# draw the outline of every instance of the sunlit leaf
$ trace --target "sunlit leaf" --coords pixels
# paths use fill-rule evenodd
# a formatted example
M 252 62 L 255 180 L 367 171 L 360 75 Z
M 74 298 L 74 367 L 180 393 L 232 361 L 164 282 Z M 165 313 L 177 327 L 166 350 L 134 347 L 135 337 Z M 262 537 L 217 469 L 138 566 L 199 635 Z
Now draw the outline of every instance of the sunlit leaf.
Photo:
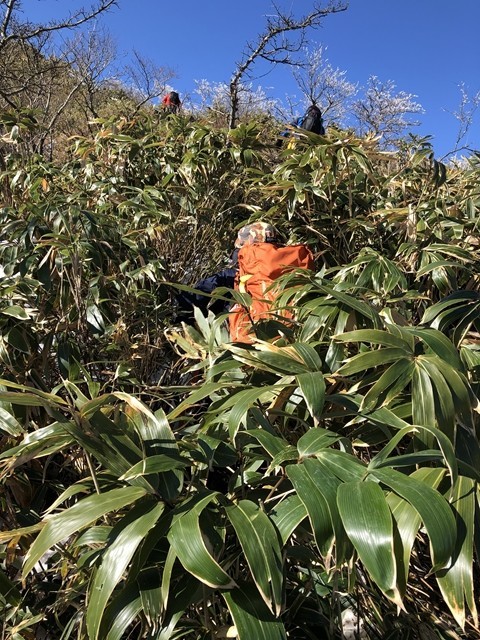
M 325 399 L 325 384 L 323 376 L 321 372 L 316 373 L 303 373 L 296 376 L 296 379 L 309 411 L 315 422 L 317 424 L 321 416 Z
M 47 517 L 42 530 L 30 548 L 26 557 L 23 569 L 23 575 L 26 576 L 45 552 L 59 542 L 66 539 L 74 533 L 91 524 L 104 515 L 122 508 L 138 500 L 146 494 L 145 490 L 137 487 L 123 487 L 117 489 L 113 489 L 102 494 L 94 495 L 85 498 L 73 506 L 56 515 Z
M 454 516 L 451 508 L 442 495 L 426 484 L 392 469 L 374 469 L 373 474 L 375 478 L 384 483 L 413 505 L 420 515 L 423 522 L 429 538 L 434 571 L 447 566 L 453 552 L 456 536 L 456 529 Z
M 254 503 L 248 500 L 241 500 L 236 504 L 232 504 L 226 507 L 226 513 L 234 528 L 256 585 L 263 599 L 269 608 L 277 617 L 280 613 L 282 604 L 283 575 L 281 551 L 276 530 L 267 515 Z
M 122 576 L 138 546 L 143 540 L 150 529 L 154 526 L 164 510 L 164 503 L 143 503 L 134 508 L 123 521 L 119 522 L 112 530 L 110 535 L 111 539 L 102 555 L 101 564 L 95 574 L 91 590 L 91 594 L 86 613 L 86 621 L 89 637 L 95 640 L 99 636 L 100 625 L 106 605 L 110 597 Z
M 338 492 L 338 506 L 344 527 L 362 562 L 375 582 L 388 598 L 392 599 L 398 606 L 402 606 L 401 598 L 397 585 L 397 575 L 394 550 L 394 541 L 392 516 L 381 488 L 374 482 L 351 482 L 340 485 Z
M 229 592 L 221 593 L 226 602 L 235 626 L 236 635 L 239 640 L 280 640 L 286 640 L 286 634 L 282 622 L 271 613 L 264 602 L 260 597 L 257 590 L 253 586 L 242 583 L 239 587 Z
M 206 584 L 214 588 L 231 588 L 235 586 L 235 582 L 222 568 L 212 556 L 207 548 L 205 538 L 200 525 L 200 517 L 202 512 L 216 497 L 216 493 L 209 493 L 205 495 L 199 495 L 189 501 L 189 510 L 183 509 L 173 520 L 168 538 L 171 545 L 185 569 Z
M 466 607 L 470 610 L 474 620 L 474 624 L 478 626 L 478 617 L 474 587 L 474 552 L 473 548 L 476 501 L 476 484 L 471 478 L 459 477 L 454 487 L 451 503 L 456 518 L 456 543 L 451 566 L 447 567 L 446 571 L 436 575 L 439 586 L 443 596 L 458 624 L 464 629 L 467 614 Z

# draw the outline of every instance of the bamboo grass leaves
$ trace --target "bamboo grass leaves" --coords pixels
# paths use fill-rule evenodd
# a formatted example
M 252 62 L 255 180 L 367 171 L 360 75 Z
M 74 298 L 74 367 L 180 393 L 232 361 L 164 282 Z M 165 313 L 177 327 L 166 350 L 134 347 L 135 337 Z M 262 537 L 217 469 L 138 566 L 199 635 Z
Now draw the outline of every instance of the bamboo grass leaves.
M 78 140 L 76 161 L 59 168 L 31 157 L 31 167 L 7 165 L 1 173 L 6 205 L 0 212 L 0 261 L 6 274 L 0 278 L 0 513 L 0 614 L 8 613 L 7 634 L 48 636 L 120 640 L 128 635 L 143 640 L 237 637 L 241 640 L 336 637 L 342 635 L 342 614 L 351 609 L 376 637 L 402 637 L 420 623 L 444 640 L 448 633 L 435 624 L 445 619 L 458 636 L 477 625 L 480 512 L 479 376 L 478 213 L 479 160 L 472 159 L 469 170 L 440 172 L 425 141 L 412 142 L 400 156 L 378 152 L 373 142 L 339 131 L 280 150 L 263 142 L 270 124 L 242 126 L 232 136 L 189 118 L 140 118 L 132 122 L 91 124 L 98 132 Z M 277 306 L 292 311 L 288 326 L 262 327 L 262 337 L 247 345 L 229 343 L 223 317 L 196 315 L 188 327 L 177 318 L 176 294 L 218 264 L 242 220 L 262 215 L 289 233 L 292 242 L 308 242 L 317 257 L 318 272 L 291 272 L 279 279 Z

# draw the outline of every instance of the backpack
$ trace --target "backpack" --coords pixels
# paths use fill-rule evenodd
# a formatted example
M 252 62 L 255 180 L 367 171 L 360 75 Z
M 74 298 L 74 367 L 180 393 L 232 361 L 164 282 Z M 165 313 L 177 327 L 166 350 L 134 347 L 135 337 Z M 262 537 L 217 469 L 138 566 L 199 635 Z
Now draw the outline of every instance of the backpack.
M 320 135 L 324 135 L 325 131 L 322 118 L 320 109 L 318 107 L 312 105 L 308 109 L 306 113 L 303 118 L 299 124 L 300 127 L 304 129 Z
M 277 278 L 292 269 L 299 268 L 312 269 L 314 262 L 312 253 L 306 245 L 299 245 L 281 246 L 268 242 L 245 245 L 238 252 L 238 271 L 235 283 L 235 289 L 243 293 L 248 293 L 252 299 L 251 307 L 247 308 L 237 303 L 232 308 L 229 315 L 230 336 L 232 341 L 237 342 L 249 343 L 253 342 L 255 335 L 252 331 L 253 325 L 260 320 L 274 319 L 280 317 L 293 319 L 292 313 L 287 310 L 272 310 L 272 304 L 276 297 L 275 288 L 271 286 Z
M 180 101 L 179 94 L 175 91 L 171 91 L 169 94 L 168 100 L 168 104 L 178 106 L 180 105 Z

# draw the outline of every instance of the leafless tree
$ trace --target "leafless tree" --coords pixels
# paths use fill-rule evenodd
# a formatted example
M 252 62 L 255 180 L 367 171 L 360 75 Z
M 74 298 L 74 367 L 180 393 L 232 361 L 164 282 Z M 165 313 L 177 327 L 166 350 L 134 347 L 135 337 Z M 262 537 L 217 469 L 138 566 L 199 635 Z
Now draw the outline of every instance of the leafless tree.
M 134 51 L 134 55 L 132 63 L 126 66 L 120 75 L 122 82 L 131 92 L 133 97 L 135 97 L 135 107 L 134 111 L 137 112 L 143 105 L 156 99 L 166 92 L 167 86 L 176 76 L 174 71 L 167 67 L 159 66 L 150 60 L 140 55 L 138 52 Z
M 95 26 L 92 30 L 76 33 L 74 38 L 66 42 L 63 51 L 64 56 L 68 62 L 71 73 L 75 76 L 79 91 L 75 94 L 75 99 L 87 122 L 90 118 L 99 118 L 99 106 L 101 99 L 102 90 L 109 77 L 114 75 L 113 64 L 116 59 L 117 51 L 116 45 L 109 33 Z
M 205 79 L 196 82 L 195 94 L 199 97 L 200 103 L 195 106 L 198 113 L 208 114 L 210 121 L 221 127 L 226 127 L 228 123 L 230 100 L 229 86 L 225 83 L 211 82 Z M 237 117 L 237 122 L 248 120 L 260 115 L 271 114 L 282 110 L 279 101 L 268 97 L 261 86 L 254 87 L 250 85 L 246 86 L 242 84 L 239 90 L 239 101 Z M 282 113 L 283 118 L 286 115 Z
M 473 94 L 471 93 L 463 82 L 458 85 L 460 92 L 460 103 L 457 109 L 452 113 L 458 123 L 458 131 L 453 149 L 446 154 L 443 159 L 463 151 L 469 152 L 473 151 L 468 139 L 468 135 L 474 123 L 476 114 L 480 106 L 480 90 Z
M 12 41 L 23 42 L 35 44 L 49 33 L 76 28 L 90 21 L 117 4 L 117 0 L 99 0 L 88 8 L 81 6 L 72 10 L 63 18 L 50 21 L 44 24 L 35 24 L 22 19 L 22 0 L 0 0 L 0 51 Z
M 266 28 L 258 37 L 255 42 L 247 43 L 245 51 L 242 58 L 238 64 L 229 84 L 230 111 L 229 116 L 229 127 L 234 128 L 236 126 L 239 108 L 241 87 L 245 84 L 245 78 L 251 78 L 252 68 L 258 60 L 262 60 L 273 65 L 280 64 L 295 65 L 300 64 L 295 55 L 305 47 L 308 30 L 320 27 L 325 17 L 331 14 L 343 11 L 347 8 L 347 1 L 331 0 L 325 5 L 314 1 L 312 10 L 306 15 L 298 17 L 281 9 L 277 4 L 273 3 L 274 16 L 267 16 Z
M 71 66 L 73 54 L 77 48 L 59 47 L 53 44 L 53 34 L 58 33 L 67 33 L 86 24 L 115 5 L 117 0 L 98 0 L 88 7 L 81 5 L 77 2 L 69 2 L 78 7 L 66 11 L 64 18 L 47 21 L 43 24 L 33 23 L 24 16 L 22 0 L 0 0 L 0 105 L 20 114 L 27 110 L 41 120 L 39 123 L 43 129 L 38 144 L 42 149 L 48 136 L 48 132 L 56 123 L 84 82 L 84 76 Z

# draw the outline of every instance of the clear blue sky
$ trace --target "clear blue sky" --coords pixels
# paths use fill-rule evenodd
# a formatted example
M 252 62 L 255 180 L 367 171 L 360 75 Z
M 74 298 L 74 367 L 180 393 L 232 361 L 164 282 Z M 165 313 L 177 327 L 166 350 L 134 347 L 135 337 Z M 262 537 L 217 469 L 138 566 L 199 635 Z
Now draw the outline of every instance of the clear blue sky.
M 349 82 L 365 85 L 370 74 L 384 81 L 393 80 L 398 89 L 415 95 L 426 111 L 420 118 L 423 124 L 414 130 L 420 135 L 432 135 L 436 154 L 439 158 L 453 148 L 458 130 L 457 122 L 451 113 L 459 107 L 460 98 L 459 83 L 463 82 L 472 95 L 480 91 L 480 39 L 478 35 L 480 20 L 480 0 L 350 0 L 349 7 L 345 12 L 328 16 L 319 30 L 310 32 L 311 46 L 323 44 L 327 49 L 327 56 L 332 65 L 346 71 Z M 192 94 L 196 80 L 205 79 L 217 82 L 229 81 L 247 41 L 253 41 L 263 28 L 265 15 L 273 11 L 269 0 L 118 0 L 118 5 L 101 19 L 116 41 L 120 53 L 126 56 L 134 49 L 157 64 L 173 68 L 179 77 L 173 83 L 181 95 Z M 78 0 L 23 0 L 24 18 L 36 22 L 63 15 L 71 9 L 91 2 Z M 298 93 L 289 68 L 283 67 L 253 83 L 262 85 L 271 96 L 282 99 L 288 94 Z M 312 0 L 278 0 L 279 5 L 298 15 L 307 13 L 313 4 Z M 465 142 L 476 149 L 480 149 L 480 110 Z

